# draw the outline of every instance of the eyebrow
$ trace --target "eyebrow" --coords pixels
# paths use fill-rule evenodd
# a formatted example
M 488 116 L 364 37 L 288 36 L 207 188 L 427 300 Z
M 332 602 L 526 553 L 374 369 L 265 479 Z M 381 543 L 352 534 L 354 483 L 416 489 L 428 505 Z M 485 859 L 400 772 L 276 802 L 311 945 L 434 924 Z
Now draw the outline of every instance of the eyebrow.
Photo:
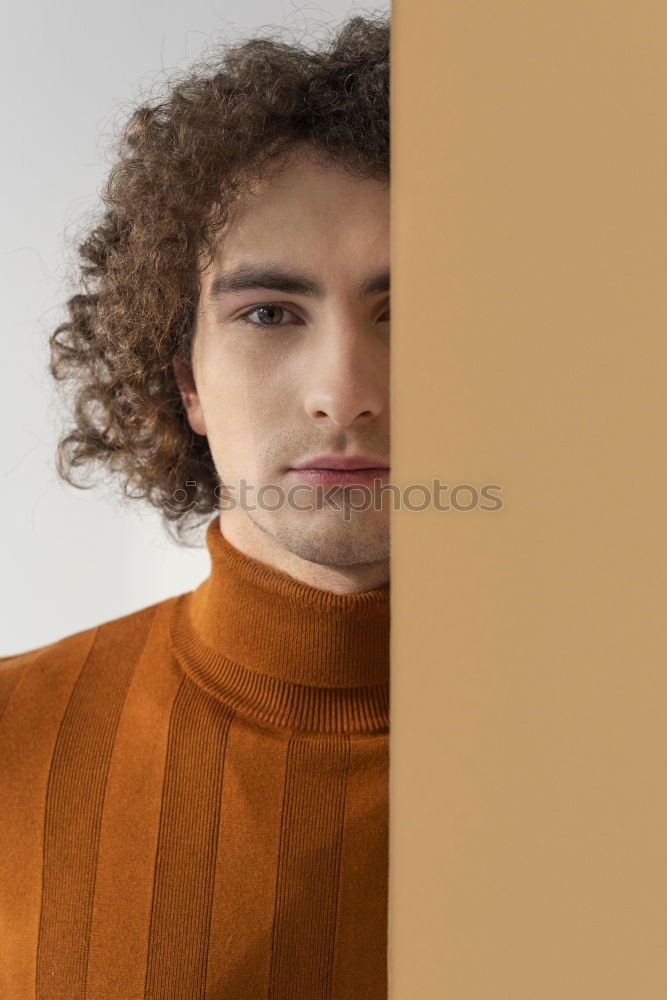
M 226 293 L 256 289 L 265 289 L 320 298 L 324 298 L 324 290 L 317 282 L 305 275 L 269 265 L 254 265 L 242 264 L 230 270 L 216 275 L 210 284 L 209 297 L 215 299 Z M 357 289 L 359 295 L 366 296 L 388 292 L 390 288 L 390 275 L 387 268 L 370 275 L 361 282 Z

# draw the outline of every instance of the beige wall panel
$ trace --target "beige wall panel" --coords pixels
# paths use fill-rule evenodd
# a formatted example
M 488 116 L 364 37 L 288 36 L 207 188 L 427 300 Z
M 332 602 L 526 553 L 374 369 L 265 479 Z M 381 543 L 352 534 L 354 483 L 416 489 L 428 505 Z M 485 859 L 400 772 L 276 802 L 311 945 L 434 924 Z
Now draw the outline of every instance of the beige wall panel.
M 667 994 L 667 642 L 665 632 L 667 475 L 665 469 L 667 337 L 667 9 L 661 0 L 553 0 L 496 2 L 396 0 L 393 10 L 393 239 L 392 472 L 396 484 L 499 484 L 502 510 L 398 511 L 392 515 L 392 712 L 390 924 L 390 1000 L 662 1000 Z

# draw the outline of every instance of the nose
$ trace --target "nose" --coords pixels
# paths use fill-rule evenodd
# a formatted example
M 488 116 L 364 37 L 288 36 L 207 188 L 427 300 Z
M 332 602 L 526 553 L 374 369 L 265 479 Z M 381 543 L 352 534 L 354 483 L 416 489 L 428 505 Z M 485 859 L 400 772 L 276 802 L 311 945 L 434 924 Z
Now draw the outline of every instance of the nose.
M 329 422 L 340 429 L 374 421 L 386 410 L 389 390 L 389 360 L 388 345 L 374 333 L 348 322 L 320 331 L 320 336 L 314 338 L 315 346 L 310 357 L 304 395 L 304 406 L 309 416 L 319 423 Z

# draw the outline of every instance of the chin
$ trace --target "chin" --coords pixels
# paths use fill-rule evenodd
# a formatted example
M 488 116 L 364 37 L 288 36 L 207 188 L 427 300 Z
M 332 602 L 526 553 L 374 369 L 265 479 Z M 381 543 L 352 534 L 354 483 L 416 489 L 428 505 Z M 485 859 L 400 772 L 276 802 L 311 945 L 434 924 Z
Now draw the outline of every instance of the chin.
M 283 547 L 300 558 L 318 565 L 341 568 L 382 563 L 389 559 L 390 551 L 389 526 L 386 518 L 369 523 L 368 519 L 355 520 L 354 513 L 351 521 L 344 521 L 340 514 L 335 518 L 324 518 L 320 515 L 311 516 L 306 523 L 298 518 L 293 521 L 282 521 L 264 526 Z

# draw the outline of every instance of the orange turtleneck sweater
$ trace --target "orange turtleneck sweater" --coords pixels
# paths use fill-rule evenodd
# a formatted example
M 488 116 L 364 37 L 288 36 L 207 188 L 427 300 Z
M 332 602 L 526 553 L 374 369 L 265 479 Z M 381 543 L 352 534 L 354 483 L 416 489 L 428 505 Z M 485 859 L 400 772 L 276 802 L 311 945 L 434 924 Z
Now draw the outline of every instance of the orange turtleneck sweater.
M 0 659 L 0 996 L 5 1000 L 196 1000 L 382 1000 L 387 994 L 389 586 L 346 596 L 314 588 L 240 552 L 223 537 L 217 516 L 206 529 L 212 573 L 198 588 L 42 647 Z

